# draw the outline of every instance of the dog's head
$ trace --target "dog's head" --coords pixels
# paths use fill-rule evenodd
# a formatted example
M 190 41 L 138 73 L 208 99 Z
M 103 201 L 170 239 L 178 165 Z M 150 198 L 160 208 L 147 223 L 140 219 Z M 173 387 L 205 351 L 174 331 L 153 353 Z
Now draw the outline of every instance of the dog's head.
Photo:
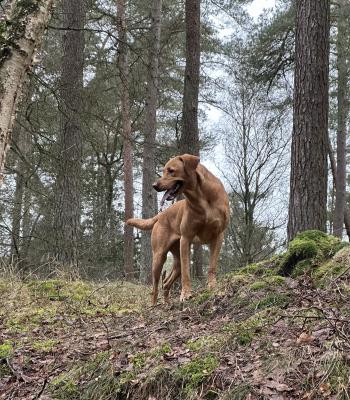
M 187 154 L 174 157 L 167 162 L 163 169 L 163 176 L 153 184 L 153 188 L 159 192 L 166 191 L 162 199 L 161 204 L 165 201 L 170 201 L 184 192 L 191 181 L 200 160 L 199 157 Z

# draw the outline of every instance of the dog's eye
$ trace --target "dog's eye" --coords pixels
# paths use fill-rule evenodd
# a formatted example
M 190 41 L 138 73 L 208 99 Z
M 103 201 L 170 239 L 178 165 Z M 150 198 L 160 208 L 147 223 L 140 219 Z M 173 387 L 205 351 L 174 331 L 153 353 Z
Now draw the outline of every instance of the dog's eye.
M 170 175 L 173 175 L 175 171 L 174 169 L 170 168 L 169 167 L 168 171 Z

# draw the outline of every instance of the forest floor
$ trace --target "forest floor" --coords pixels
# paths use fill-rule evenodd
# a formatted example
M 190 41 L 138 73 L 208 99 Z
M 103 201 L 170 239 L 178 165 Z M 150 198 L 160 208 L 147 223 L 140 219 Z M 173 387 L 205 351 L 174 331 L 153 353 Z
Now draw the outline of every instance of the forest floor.
M 177 292 L 173 294 L 173 304 L 149 307 L 150 288 L 130 283 L 92 283 L 75 280 L 20 281 L 5 279 L 0 280 L 0 399 L 61 399 L 65 400 L 82 399 L 141 399 L 150 400 L 185 399 L 350 399 L 350 247 L 345 247 L 329 259 L 320 261 L 316 258 L 294 277 L 285 278 L 275 274 L 283 256 L 264 262 L 248 266 L 223 277 L 216 291 L 198 290 L 190 301 L 180 304 Z

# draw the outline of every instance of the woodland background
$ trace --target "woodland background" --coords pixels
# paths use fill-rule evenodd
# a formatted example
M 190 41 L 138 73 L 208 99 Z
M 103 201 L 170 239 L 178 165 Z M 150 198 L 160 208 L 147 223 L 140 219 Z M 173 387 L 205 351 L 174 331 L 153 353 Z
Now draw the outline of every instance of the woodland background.
M 59 265 L 74 265 L 82 276 L 93 278 L 135 278 L 148 282 L 151 258 L 148 233 L 141 233 L 124 227 L 124 220 L 134 214 L 148 217 L 158 212 L 156 195 L 150 185 L 168 158 L 182 152 L 199 153 L 210 169 L 222 178 L 230 196 L 232 215 L 220 261 L 221 272 L 267 258 L 282 249 L 286 241 L 292 124 L 293 82 L 295 58 L 295 5 L 293 1 L 276 1 L 274 9 L 267 10 L 256 20 L 247 11 L 251 1 L 230 0 L 186 2 L 178 1 L 122 1 L 62 0 L 54 8 L 39 56 L 29 74 L 26 90 L 18 109 L 5 171 L 5 183 L 1 188 L 0 253 L 4 264 L 10 263 L 25 276 L 30 270 L 49 275 Z M 331 4 L 329 111 L 329 153 L 332 169 L 326 166 L 328 176 L 326 220 L 321 228 L 339 236 L 343 235 L 342 203 L 336 203 L 336 162 L 341 163 L 339 170 L 345 171 L 347 153 L 349 62 L 349 3 L 343 0 Z M 194 250 L 193 276 L 202 277 L 207 253 L 205 248 Z M 344 198 L 346 172 L 342 172 L 337 188 Z M 199 107 L 196 103 L 196 86 L 199 86 Z M 3 13 L 9 0 L 1 3 Z

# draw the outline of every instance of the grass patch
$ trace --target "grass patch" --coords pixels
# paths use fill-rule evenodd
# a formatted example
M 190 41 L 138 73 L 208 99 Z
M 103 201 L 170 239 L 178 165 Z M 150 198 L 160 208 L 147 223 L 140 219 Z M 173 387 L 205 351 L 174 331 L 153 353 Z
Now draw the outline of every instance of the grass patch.
M 5 341 L 4 343 L 0 345 L 0 359 L 4 359 L 11 358 L 13 354 L 14 350 L 13 345 L 11 341 Z
M 219 359 L 213 355 L 209 354 L 202 357 L 197 357 L 193 359 L 189 362 L 179 367 L 176 372 L 178 379 L 182 381 L 182 385 L 184 394 L 188 396 L 209 376 L 212 374 L 219 365 Z
M 287 295 L 279 293 L 269 293 L 269 294 L 253 303 L 252 302 L 251 308 L 255 310 L 261 310 L 275 306 L 283 306 L 288 303 L 289 298 Z
M 249 287 L 250 290 L 256 291 L 264 289 L 268 289 L 270 288 L 272 289 L 277 286 L 281 286 L 285 283 L 285 278 L 281 276 L 277 275 L 270 275 L 272 276 L 267 276 L 260 280 L 253 282 Z
M 50 382 L 49 389 L 54 398 L 58 400 L 96 400 L 103 399 L 108 400 L 117 399 L 116 395 L 119 391 L 122 384 L 126 383 L 126 375 L 129 374 L 131 380 L 134 375 L 129 372 L 119 376 L 119 384 L 115 374 L 112 365 L 109 359 L 111 353 L 107 352 L 103 352 L 96 355 L 92 360 L 76 365 L 69 371 L 61 374 Z
M 240 322 L 228 324 L 222 329 L 229 334 L 225 339 L 228 345 L 231 341 L 236 341 L 240 345 L 244 346 L 250 344 L 253 340 L 256 335 L 260 333 L 263 327 L 267 325 L 273 317 L 275 309 L 265 309 L 267 310 L 257 311 L 256 313 L 245 320 Z
M 199 305 L 203 304 L 213 297 L 213 291 L 206 289 L 194 297 L 192 301 L 193 301 L 194 304 Z
M 58 340 L 50 339 L 46 339 L 48 340 L 37 341 L 33 342 L 32 345 L 33 348 L 38 351 L 48 353 L 53 352 L 55 347 L 59 342 Z
M 150 356 L 154 358 L 161 358 L 164 354 L 168 354 L 172 352 L 172 349 L 170 344 L 166 342 L 160 346 L 150 352 Z
M 202 337 L 192 340 L 192 339 L 188 341 L 185 345 L 185 347 L 194 352 L 199 352 L 205 349 L 209 349 L 213 350 L 218 343 L 219 343 L 219 339 L 214 336 L 202 336 Z

